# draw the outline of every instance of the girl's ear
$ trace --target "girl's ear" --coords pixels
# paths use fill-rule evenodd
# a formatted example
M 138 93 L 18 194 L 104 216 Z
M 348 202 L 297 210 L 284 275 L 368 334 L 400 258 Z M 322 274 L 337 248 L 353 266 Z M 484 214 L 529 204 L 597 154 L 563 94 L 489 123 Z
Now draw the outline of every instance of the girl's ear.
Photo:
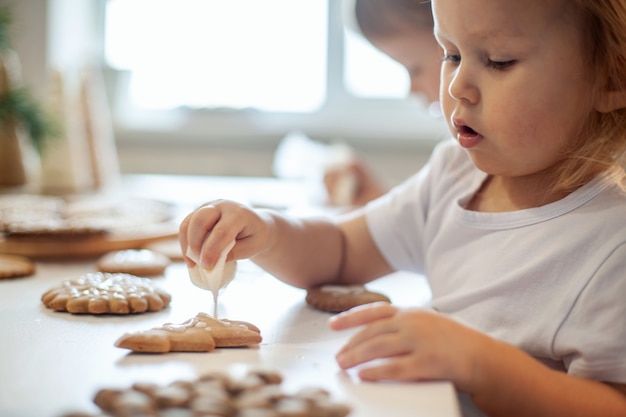
M 597 111 L 601 113 L 608 113 L 619 109 L 626 108 L 626 90 L 622 90 L 616 91 L 606 91 L 599 95 L 594 106 Z

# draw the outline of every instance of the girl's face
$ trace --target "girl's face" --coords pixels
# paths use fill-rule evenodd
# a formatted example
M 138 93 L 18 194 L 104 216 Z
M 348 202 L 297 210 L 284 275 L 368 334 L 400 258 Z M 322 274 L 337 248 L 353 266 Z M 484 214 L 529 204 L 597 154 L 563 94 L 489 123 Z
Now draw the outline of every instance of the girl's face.
M 439 81 L 442 52 L 431 31 L 405 28 L 397 31 L 393 36 L 371 39 L 371 43 L 378 49 L 405 67 L 410 78 L 410 93 L 424 96 L 429 103 L 437 102 L 439 98 Z
M 461 146 L 467 149 L 478 168 L 492 175 L 507 177 L 522 177 L 541 173 L 561 163 L 564 153 L 577 137 L 579 130 L 593 109 L 590 65 L 586 62 L 581 19 L 570 0 L 433 0 L 436 38 L 444 50 L 444 60 L 441 66 L 441 85 L 440 94 L 442 109 L 451 130 Z

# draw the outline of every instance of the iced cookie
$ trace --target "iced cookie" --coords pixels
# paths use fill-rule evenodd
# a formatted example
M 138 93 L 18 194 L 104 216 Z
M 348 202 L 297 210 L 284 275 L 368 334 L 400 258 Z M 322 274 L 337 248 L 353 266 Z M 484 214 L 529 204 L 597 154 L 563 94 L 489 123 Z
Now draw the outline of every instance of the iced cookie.
M 170 263 L 170 259 L 166 255 L 146 249 L 129 249 L 106 253 L 97 262 L 97 269 L 102 272 L 115 273 L 123 273 L 141 276 L 151 276 L 162 275 L 167 267 Z
M 148 244 L 143 247 L 146 249 L 151 250 L 156 252 L 161 253 L 169 257 L 171 261 L 183 261 L 184 259 L 178 238 L 177 237 L 172 239 L 159 240 Z
M 35 271 L 35 265 L 27 258 L 16 255 L 0 254 L 0 279 L 6 279 L 22 277 L 32 275 Z
M 194 380 L 176 380 L 166 385 L 158 384 L 151 381 L 139 381 L 126 388 L 114 387 L 99 389 L 93 399 L 94 404 L 99 407 L 100 411 L 97 416 L 125 417 L 130 416 L 170 416 L 261 417 L 345 417 L 352 411 L 350 406 L 334 400 L 326 389 L 314 386 L 305 386 L 295 390 L 282 388 L 283 377 L 279 372 L 262 370 L 258 371 L 252 370 L 240 376 L 218 373 L 206 374 Z M 64 414 L 64 417 L 73 416 L 96 417 L 96 415 L 80 413 Z
M 56 311 L 65 311 L 76 314 L 116 314 L 120 315 L 159 311 L 169 306 L 172 297 L 167 293 L 155 287 L 150 279 L 142 278 L 128 274 L 99 272 L 86 274 L 74 280 L 67 280 L 45 292 L 41 299 L 45 306 Z
M 351 286 L 328 285 L 307 289 L 306 301 L 310 306 L 323 311 L 336 313 L 348 310 L 356 306 L 381 301 L 390 302 L 389 298 L 383 294 L 367 290 L 364 286 L 355 285 Z
M 137 352 L 164 353 L 178 351 L 195 351 L 209 352 L 218 347 L 241 347 L 259 344 L 262 340 L 260 330 L 255 326 L 247 322 L 227 320 L 225 319 L 217 320 L 204 313 L 198 313 L 195 317 L 180 324 L 167 323 L 162 326 L 141 332 L 124 334 L 115 343 L 116 347 L 125 348 Z

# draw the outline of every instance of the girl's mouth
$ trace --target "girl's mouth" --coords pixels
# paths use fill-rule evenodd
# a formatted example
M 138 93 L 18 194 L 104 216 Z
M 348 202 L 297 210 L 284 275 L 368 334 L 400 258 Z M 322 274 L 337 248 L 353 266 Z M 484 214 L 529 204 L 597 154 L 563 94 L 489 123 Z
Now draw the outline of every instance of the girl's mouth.
M 457 131 L 457 139 L 460 145 L 464 148 L 471 148 L 477 145 L 481 141 L 483 137 L 477 132 L 467 125 L 455 123 L 455 127 Z

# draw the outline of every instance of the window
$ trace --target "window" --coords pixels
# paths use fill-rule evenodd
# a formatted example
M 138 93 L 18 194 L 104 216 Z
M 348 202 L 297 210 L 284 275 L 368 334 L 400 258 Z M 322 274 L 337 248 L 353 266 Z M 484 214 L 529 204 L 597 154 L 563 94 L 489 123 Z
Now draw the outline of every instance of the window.
M 189 0 L 109 0 L 107 10 L 106 39 L 106 59 L 113 68 L 131 71 L 130 98 L 137 106 L 148 109 L 169 109 L 179 107 L 204 108 L 254 108 L 262 111 L 313 112 L 323 105 L 326 79 L 327 8 L 325 2 L 317 0 L 231 0 L 225 1 Z M 142 22 L 142 31 L 137 30 L 137 22 Z
M 378 51 L 357 34 L 343 25 L 341 0 L 108 0 L 105 11 L 104 48 L 105 61 L 114 72 L 117 86 L 114 103 L 116 118 L 121 128 L 136 136 L 145 131 L 167 135 L 174 131 L 179 135 L 207 140 L 246 140 L 282 136 L 292 130 L 302 130 L 309 134 L 330 138 L 364 138 L 368 136 L 432 137 L 438 126 L 427 114 L 422 105 L 405 99 L 408 88 L 408 78 L 403 68 Z

